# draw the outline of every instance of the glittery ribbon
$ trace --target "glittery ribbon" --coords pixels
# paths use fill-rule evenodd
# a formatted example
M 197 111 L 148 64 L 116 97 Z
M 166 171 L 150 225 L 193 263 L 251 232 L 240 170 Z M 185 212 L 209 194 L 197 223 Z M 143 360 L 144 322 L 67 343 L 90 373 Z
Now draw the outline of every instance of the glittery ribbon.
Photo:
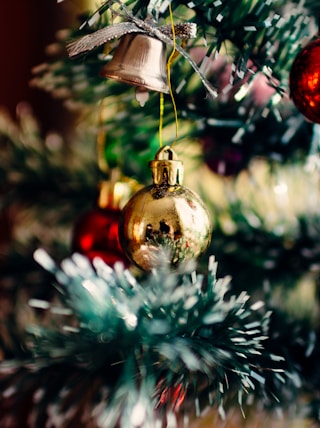
M 137 26 L 135 22 L 125 22 L 107 26 L 93 33 L 86 35 L 79 39 L 68 44 L 67 48 L 69 56 L 72 57 L 91 50 L 115 38 L 117 38 L 129 33 L 145 33 L 151 36 L 154 35 L 154 31 L 156 27 L 146 21 L 140 21 L 145 23 L 141 26 Z M 175 35 L 177 38 L 186 39 L 194 38 L 196 35 L 196 24 L 192 23 L 183 23 L 174 25 L 175 31 Z M 158 28 L 163 35 L 172 39 L 172 29 L 171 25 L 166 25 Z

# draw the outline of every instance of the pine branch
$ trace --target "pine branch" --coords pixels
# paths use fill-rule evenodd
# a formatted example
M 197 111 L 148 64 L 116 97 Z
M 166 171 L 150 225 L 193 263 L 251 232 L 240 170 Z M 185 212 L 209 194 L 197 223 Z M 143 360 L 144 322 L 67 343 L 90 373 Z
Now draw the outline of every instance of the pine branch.
M 89 400 L 92 409 L 102 405 L 98 420 L 98 426 L 114 426 L 119 420 L 121 426 L 127 427 L 135 416 L 137 402 L 142 407 L 144 416 L 165 409 L 169 412 L 182 406 L 185 394 L 196 397 L 205 392 L 214 398 L 215 405 L 222 407 L 228 396 L 237 395 L 240 407 L 244 404 L 242 396 L 264 389 L 267 374 L 283 372 L 279 364 L 283 357 L 268 354 L 264 349 L 264 343 L 267 338 L 270 313 L 261 313 L 262 302 L 249 303 L 250 297 L 244 292 L 237 296 L 228 296 L 230 278 L 216 279 L 216 264 L 211 258 L 207 279 L 181 265 L 181 272 L 169 272 L 165 266 L 139 281 L 119 263 L 112 269 L 99 259 L 95 259 L 92 266 L 85 257 L 75 254 L 71 258 L 63 260 L 59 268 L 44 250 L 36 250 L 35 259 L 55 277 L 61 303 L 30 298 L 30 305 L 37 310 L 48 311 L 54 322 L 27 326 L 26 346 L 33 355 L 32 360 L 7 362 L 2 365 L 3 383 L 11 376 L 21 376 L 31 382 L 32 377 L 46 376 L 55 368 L 58 384 L 63 368 L 68 366 L 73 380 L 75 373 L 84 372 L 74 383 L 69 383 L 70 375 L 57 387 L 61 392 L 53 397 L 49 383 L 33 412 L 38 418 L 54 403 L 57 408 L 55 412 L 56 417 L 66 418 L 69 410 L 67 397 L 75 396 L 76 392 L 89 372 L 100 379 Z M 177 388 L 178 402 L 171 403 L 171 391 Z M 80 395 L 79 400 L 71 402 L 77 414 L 82 401 Z M 11 399 L 19 397 L 19 390 L 11 391 Z M 68 390 L 66 401 L 62 399 L 62 390 Z M 107 398 L 101 398 L 103 389 L 107 391 Z
M 245 169 L 254 156 L 280 157 L 285 160 L 302 152 L 306 155 L 309 150 L 311 127 L 290 102 L 288 91 L 288 78 L 292 62 L 307 38 L 315 34 L 314 18 L 307 8 L 299 3 L 288 11 L 283 2 L 268 2 L 261 0 L 257 2 L 240 2 L 232 1 L 187 3 L 172 2 L 175 23 L 194 21 L 197 26 L 197 38 L 189 40 L 185 50 L 213 87 L 217 88 L 218 98 L 207 97 L 201 81 L 194 78 L 194 70 L 186 58 L 178 56 L 171 65 L 171 83 L 174 93 L 181 128 L 185 128 L 189 137 L 201 141 L 212 138 L 214 146 L 204 150 L 208 163 L 215 155 L 215 143 L 226 150 L 230 147 L 240 151 L 242 158 L 240 170 Z M 136 103 L 133 87 L 100 76 L 100 72 L 116 49 L 118 41 L 112 40 L 73 60 L 67 57 L 67 47 L 71 40 L 91 37 L 96 32 L 107 31 L 112 21 L 110 16 L 110 2 L 105 2 L 99 9 L 83 19 L 83 25 L 58 36 L 55 52 L 60 52 L 59 58 L 49 57 L 47 63 L 35 68 L 32 85 L 64 99 L 68 108 L 95 108 L 97 102 L 104 99 L 108 100 L 110 116 L 105 118 L 105 126 L 108 133 L 108 161 L 123 165 L 126 174 L 145 182 L 146 176 L 143 172 L 143 163 L 139 164 L 140 153 L 152 154 L 152 145 L 158 132 L 159 112 L 158 94 L 153 92 L 150 96 L 147 109 L 143 109 Z M 130 1 L 122 12 L 119 25 L 129 25 L 128 19 L 139 22 L 151 14 L 161 29 L 169 16 L 168 4 L 160 2 Z M 164 132 L 174 121 L 171 100 L 165 96 L 165 115 Z M 168 143 L 174 139 L 169 131 Z M 114 143 L 121 146 L 117 153 Z M 267 126 L 269 133 L 262 132 Z

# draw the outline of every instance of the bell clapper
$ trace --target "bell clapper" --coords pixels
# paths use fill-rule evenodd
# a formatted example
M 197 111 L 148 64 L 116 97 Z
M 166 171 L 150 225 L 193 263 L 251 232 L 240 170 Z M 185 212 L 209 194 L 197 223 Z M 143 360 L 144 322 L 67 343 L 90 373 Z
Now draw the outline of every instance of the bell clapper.
M 144 107 L 145 103 L 148 101 L 149 97 L 149 90 L 144 87 L 136 87 L 135 93 L 135 97 L 141 107 Z

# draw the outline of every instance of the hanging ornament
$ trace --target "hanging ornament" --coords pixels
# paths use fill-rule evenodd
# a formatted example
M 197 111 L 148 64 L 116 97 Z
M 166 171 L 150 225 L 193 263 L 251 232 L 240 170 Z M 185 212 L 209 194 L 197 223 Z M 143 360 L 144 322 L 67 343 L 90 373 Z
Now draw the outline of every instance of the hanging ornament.
M 125 19 L 125 22 L 121 22 L 101 28 L 67 44 L 67 48 L 68 54 L 71 58 L 83 53 L 91 51 L 113 39 L 121 37 L 122 41 L 121 52 L 128 56 L 123 46 L 129 47 L 128 42 L 134 40 L 134 37 L 123 38 L 123 36 L 133 34 L 143 34 L 152 39 L 156 39 L 166 45 L 173 46 L 189 63 L 200 78 L 202 83 L 207 90 L 209 95 L 214 98 L 217 97 L 217 90 L 211 84 L 191 57 L 180 45 L 176 44 L 176 38 L 181 39 L 190 39 L 196 37 L 197 28 L 197 24 L 189 22 L 174 24 L 174 32 L 171 25 L 158 26 L 154 19 L 148 16 L 144 21 L 138 18 L 127 8 L 126 4 L 119 0 L 116 3 L 116 8 L 111 4 L 105 3 L 101 6 L 82 24 L 81 29 L 87 25 L 90 27 L 93 23 L 97 21 L 102 14 L 108 9 L 114 14 Z M 146 100 L 146 93 L 149 87 L 145 87 L 138 82 L 137 99 L 143 104 Z M 159 92 L 167 92 L 167 87 L 165 86 Z M 118 79 L 118 70 L 114 78 Z M 140 55 L 135 47 L 135 54 Z M 133 54 L 132 48 L 130 47 L 131 54 L 129 56 Z M 138 62 L 144 61 L 141 57 Z M 148 53 L 151 48 L 147 48 Z M 119 52 L 116 57 L 120 57 Z M 131 74 L 129 79 L 132 80 Z
M 172 267 L 176 267 L 181 262 L 197 258 L 208 248 L 211 237 L 211 225 L 208 211 L 200 197 L 189 189 L 181 185 L 183 174 L 182 162 L 178 160 L 176 154 L 168 145 L 158 151 L 154 160 L 149 162 L 152 172 L 153 184 L 145 187 L 138 191 L 127 203 L 123 209 L 119 224 L 119 237 L 122 248 L 132 262 L 145 271 L 150 270 L 158 265 L 164 253 L 168 256 L 168 261 Z
M 131 186 L 125 182 L 101 181 L 97 205 L 82 215 L 75 224 L 72 236 L 71 243 L 72 251 L 86 255 L 91 261 L 96 257 L 100 257 L 103 261 L 109 265 L 113 265 L 117 261 L 121 261 L 128 265 L 128 259 L 123 252 L 119 242 L 118 233 L 118 224 L 122 206 L 129 198 L 131 191 Z
M 308 119 L 312 122 L 320 123 L 320 37 L 308 43 L 303 49 L 301 50 L 294 61 L 290 73 L 289 83 L 290 89 L 290 95 L 297 109 Z
M 100 74 L 104 77 L 110 78 L 136 87 L 136 98 L 142 107 L 148 98 L 148 91 L 152 90 L 165 93 L 169 93 L 168 81 L 166 69 L 166 48 L 165 43 L 153 37 L 140 33 L 127 34 L 120 39 L 120 42 L 113 57 L 109 63 L 105 65 Z

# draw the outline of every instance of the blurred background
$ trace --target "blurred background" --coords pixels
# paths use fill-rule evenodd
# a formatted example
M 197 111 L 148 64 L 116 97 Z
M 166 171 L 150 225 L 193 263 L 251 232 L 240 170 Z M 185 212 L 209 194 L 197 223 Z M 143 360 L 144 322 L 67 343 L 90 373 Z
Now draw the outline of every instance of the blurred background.
M 273 402 L 267 394 L 257 394 L 257 405 L 245 422 L 235 403 L 241 398 L 230 393 L 231 409 L 223 423 L 216 409 L 195 425 L 200 426 L 232 427 L 306 428 L 319 426 L 320 403 L 319 338 L 320 219 L 319 164 L 320 120 L 312 121 L 296 107 L 289 92 L 289 79 L 294 59 L 317 35 L 317 2 L 254 1 L 180 2 L 173 0 L 174 20 L 196 20 L 198 27 L 198 38 L 182 44 L 219 93 L 216 99 L 209 96 L 197 74 L 186 59 L 178 56 L 173 59 L 172 82 L 179 119 L 180 134 L 177 143 L 174 136 L 175 118 L 170 97 L 165 98 L 164 135 L 168 144 L 174 143 L 178 155 L 185 165 L 184 184 L 199 194 L 208 208 L 212 222 L 212 242 L 198 261 L 198 271 L 206 275 L 209 257 L 213 254 L 218 262 L 218 277 L 230 275 L 233 279 L 230 293 L 241 294 L 245 289 L 257 303 L 262 299 L 272 315 L 265 352 L 283 357 L 281 363 L 274 357 L 275 365 L 286 371 L 287 379 L 266 374 L 267 388 L 278 390 L 280 401 Z M 116 259 L 129 264 L 111 229 L 115 230 L 122 206 L 100 206 L 104 190 L 116 181 L 129 191 L 123 197 L 150 183 L 149 162 L 158 148 L 159 94 L 151 91 L 145 108 L 138 105 L 133 87 L 101 76 L 100 72 L 117 48 L 118 40 L 111 40 L 77 58 L 68 58 L 66 43 L 100 29 L 118 19 L 104 11 L 93 26 L 80 26 L 97 5 L 91 0 L 27 0 L 18 4 L 5 1 L 1 9 L 0 41 L 1 53 L 0 86 L 0 361 L 30 357 L 25 335 L 25 326 L 37 322 L 51 327 L 52 317 L 30 308 L 30 296 L 43 301 L 55 300 L 51 277 L 34 262 L 33 254 L 38 247 L 46 248 L 53 258 L 60 261 L 71 254 L 82 235 L 88 235 L 93 247 L 82 252 L 90 258 L 97 254 L 110 264 Z M 167 2 L 135 0 L 126 2 L 141 19 L 151 3 L 163 22 L 170 22 Z M 3 390 L 21 382 L 25 387 L 22 394 L 35 388 L 31 378 L 15 377 L 5 372 L 0 381 Z M 26 405 L 18 422 L 11 419 L 3 428 L 22 428 L 28 410 Z M 36 411 L 43 416 L 54 399 L 48 392 Z M 9 399 L 2 407 L 12 415 L 17 401 Z M 108 225 L 108 234 L 102 245 L 100 239 Z M 320 54 L 316 50 L 313 63 L 320 60 Z M 133 274 L 141 278 L 135 266 L 131 266 Z M 229 324 L 227 331 L 242 324 Z

